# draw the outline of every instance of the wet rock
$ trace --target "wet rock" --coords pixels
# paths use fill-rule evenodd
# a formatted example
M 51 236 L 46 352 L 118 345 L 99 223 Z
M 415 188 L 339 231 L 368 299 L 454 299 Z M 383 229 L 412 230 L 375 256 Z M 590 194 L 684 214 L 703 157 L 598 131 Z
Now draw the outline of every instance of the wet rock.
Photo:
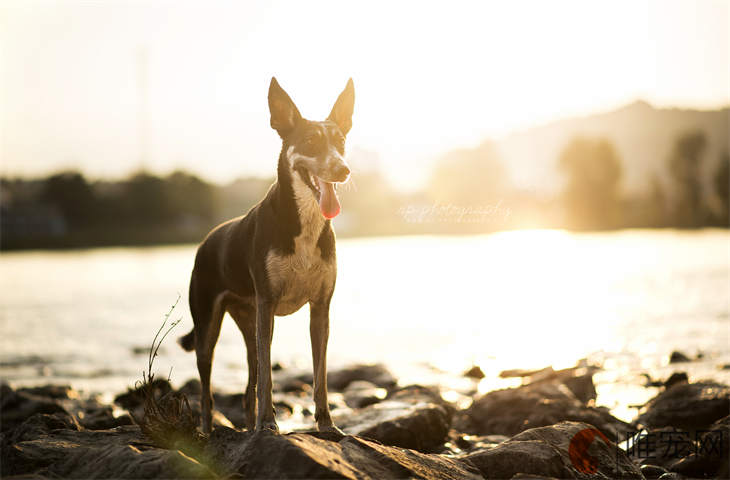
M 482 436 L 461 434 L 452 429 L 449 433 L 449 438 L 443 450 L 437 453 L 448 453 L 456 455 L 494 447 L 503 442 L 508 440 L 510 437 L 499 435 L 490 435 Z
M 551 374 L 555 372 L 551 366 L 536 370 L 515 369 L 511 369 L 500 372 L 499 377 L 502 378 L 525 377 L 540 375 Z
M 50 397 L 40 396 L 21 390 L 15 391 L 8 385 L 3 382 L 0 400 L 0 431 L 5 432 L 13 429 L 21 424 L 30 417 L 36 414 L 53 414 L 57 413 L 69 415 L 65 408 L 57 401 Z
M 5 439 L 5 443 L 11 444 L 23 441 L 36 439 L 42 436 L 58 430 L 70 430 L 79 431 L 81 427 L 73 416 L 66 413 L 42 414 L 38 413 L 33 415 L 27 419 L 8 433 Z
M 114 402 L 124 408 L 131 410 L 144 405 L 145 393 L 142 388 L 136 388 L 134 389 L 128 389 L 128 391 L 115 397 Z M 155 397 L 160 398 L 173 390 L 171 384 L 166 380 L 159 379 L 152 382 L 151 387 Z
M 86 429 L 93 430 L 105 430 L 115 428 L 121 426 L 135 424 L 130 414 L 123 414 L 115 417 L 112 407 L 108 406 L 100 406 L 96 408 L 86 410 L 77 414 L 78 420 L 81 426 Z
M 563 421 L 585 422 L 595 426 L 613 441 L 623 437 L 631 429 L 630 425 L 612 416 L 606 408 L 586 406 L 563 384 L 547 383 L 541 383 L 490 392 L 479 398 L 466 410 L 458 413 L 454 423 L 456 428 L 468 433 L 480 435 L 497 434 L 511 436 L 531 428 L 547 426 Z
M 588 373 L 583 375 L 566 378 L 563 382 L 574 395 L 583 403 L 587 403 L 591 400 L 596 400 L 597 394 L 593 380 L 593 373 Z
M 688 383 L 688 376 L 686 372 L 674 372 L 663 384 L 666 389 L 670 388 L 676 384 L 681 383 Z
M 283 435 L 267 431 L 251 432 L 238 432 L 227 429 L 215 429 L 205 451 L 222 470 L 221 474 L 239 474 L 246 478 L 376 478 L 380 479 L 403 478 L 442 479 L 480 479 L 481 475 L 471 466 L 443 456 L 422 454 L 417 452 L 382 445 L 365 439 L 334 434 L 302 433 Z
M 669 363 L 680 363 L 689 362 L 692 360 L 687 355 L 679 351 L 673 351 L 670 356 L 669 361 Z
M 388 389 L 394 387 L 397 382 L 395 378 L 387 368 L 381 364 L 375 364 L 373 365 L 356 365 L 333 371 L 328 374 L 328 388 L 334 391 L 343 391 L 352 381 L 362 380 L 367 381 L 379 387 Z
M 350 383 L 345 389 L 343 393 L 345 402 L 348 407 L 355 408 L 362 408 L 379 402 L 387 396 L 387 391 L 384 389 L 377 386 L 370 382 L 358 380 Z
M 444 443 L 450 428 L 453 412 L 442 400 L 438 401 L 430 390 L 417 386 L 396 393 L 384 401 L 353 411 L 341 410 L 333 412 L 333 418 L 336 424 L 347 433 L 377 440 L 384 444 L 423 451 L 430 451 Z
M 378 387 L 388 389 L 395 387 L 396 379 L 384 365 L 378 364 L 358 364 L 339 369 L 333 370 L 328 373 L 328 389 L 332 392 L 343 392 L 349 384 L 355 381 L 367 381 Z M 274 379 L 274 391 L 289 393 L 310 392 L 313 379 L 311 371 L 298 372 L 287 370 L 276 372 Z
M 214 393 L 214 408 L 218 411 L 234 425 L 238 428 L 245 428 L 244 394 L 242 393 L 226 394 L 220 393 Z M 195 410 L 199 412 L 199 402 L 196 398 L 196 403 Z
M 659 480 L 686 480 L 684 479 L 687 478 L 680 474 L 672 472 L 667 472 L 659 477 Z
M 730 414 L 730 386 L 712 382 L 698 382 L 696 383 L 678 383 L 657 395 L 646 404 L 637 420 L 637 424 L 651 429 L 670 426 L 691 432 L 708 428 L 714 422 Z
M 640 467 L 640 470 L 646 479 L 657 479 L 667 472 L 665 468 L 655 465 L 645 464 Z
M 202 391 L 202 387 L 199 379 L 193 377 L 183 384 L 183 386 L 178 389 L 178 393 L 184 394 L 188 397 L 192 395 L 200 395 Z
M 68 385 L 44 385 L 46 386 L 27 387 L 23 387 L 16 390 L 19 392 L 41 397 L 45 397 L 55 399 L 71 399 L 79 397 L 78 393 Z
M 622 440 L 622 446 L 627 447 L 627 454 L 637 465 L 652 465 L 667 468 L 679 458 L 689 455 L 696 448 L 693 438 L 688 432 L 672 427 L 664 427 L 660 428 L 633 432 L 630 439 L 626 438 Z
M 644 384 L 645 387 L 662 387 L 666 385 L 663 381 L 654 379 L 647 373 L 642 373 L 641 376 L 643 376 L 646 380 Z
M 536 475 L 521 473 L 519 473 L 513 476 L 512 476 L 510 480 L 560 480 L 555 477 L 551 477 L 540 475 Z
M 3 475 L 25 475 L 38 474 L 51 477 L 73 478 L 210 478 L 214 475 L 208 468 L 178 451 L 155 448 L 142 438 L 138 427 L 128 426 L 106 431 L 81 431 L 65 430 L 55 431 L 36 439 L 18 442 L 3 449 L 2 455 Z
M 688 477 L 699 478 L 730 478 L 730 455 L 728 455 L 728 446 L 730 442 L 730 415 L 712 424 L 706 432 L 702 433 L 698 440 L 695 451 L 684 457 L 676 460 L 668 469 Z
M 479 380 L 485 377 L 485 375 L 481 368 L 477 365 L 475 365 L 463 373 L 463 376 Z
M 644 479 L 638 467 L 614 444 L 600 436 L 591 424 L 572 422 L 562 422 L 555 425 L 527 430 L 492 448 L 464 455 L 460 459 L 477 467 L 485 478 L 511 478 L 518 474 L 523 474 L 523 478 L 533 478 L 537 477 L 609 479 L 620 478 Z

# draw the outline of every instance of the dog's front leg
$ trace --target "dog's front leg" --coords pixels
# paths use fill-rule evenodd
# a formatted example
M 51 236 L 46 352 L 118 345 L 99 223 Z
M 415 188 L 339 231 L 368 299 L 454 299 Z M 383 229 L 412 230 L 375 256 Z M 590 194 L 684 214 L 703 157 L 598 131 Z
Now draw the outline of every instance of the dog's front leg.
M 313 378 L 315 410 L 315 418 L 319 431 L 333 431 L 342 433 L 333 423 L 330 414 L 328 402 L 326 357 L 329 332 L 329 301 L 310 303 L 310 332 L 313 362 Z
M 278 431 L 278 427 L 275 420 L 272 398 L 271 346 L 273 333 L 274 315 L 274 304 L 270 301 L 260 299 L 257 303 L 256 326 L 256 335 L 258 362 L 257 408 L 256 430 L 267 429 Z

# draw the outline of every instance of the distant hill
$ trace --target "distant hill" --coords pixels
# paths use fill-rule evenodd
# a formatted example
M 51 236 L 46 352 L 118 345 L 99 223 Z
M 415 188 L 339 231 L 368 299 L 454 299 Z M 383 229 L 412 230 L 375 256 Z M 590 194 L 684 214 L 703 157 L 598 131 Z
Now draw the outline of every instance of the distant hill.
M 730 107 L 717 110 L 658 109 L 643 101 L 638 101 L 613 111 L 582 117 L 565 119 L 511 134 L 505 137 L 491 141 L 487 141 L 476 149 L 487 151 L 490 142 L 496 147 L 506 170 L 516 188 L 547 194 L 557 193 L 562 187 L 563 178 L 557 168 L 557 160 L 563 147 L 575 136 L 605 137 L 612 141 L 622 159 L 623 167 L 623 188 L 626 193 L 633 193 L 645 190 L 654 174 L 664 182 L 668 181 L 666 161 L 676 137 L 683 132 L 699 128 L 705 132 L 708 142 L 703 164 L 704 178 L 708 182 L 718 163 L 720 153 L 729 149 L 729 129 Z

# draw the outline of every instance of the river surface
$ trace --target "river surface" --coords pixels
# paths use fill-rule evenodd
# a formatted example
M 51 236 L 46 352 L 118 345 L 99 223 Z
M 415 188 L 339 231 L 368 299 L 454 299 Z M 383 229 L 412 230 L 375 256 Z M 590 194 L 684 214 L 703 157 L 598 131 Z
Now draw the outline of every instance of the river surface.
M 459 373 L 478 363 L 487 375 L 477 387 L 481 392 L 515 383 L 497 377 L 500 371 L 513 368 L 568 367 L 583 358 L 605 368 L 595 376 L 599 395 L 596 403 L 609 406 L 617 416 L 630 420 L 637 413 L 630 405 L 643 402 L 657 392 L 643 387 L 643 372 L 662 379 L 674 371 L 688 371 L 691 379 L 712 378 L 730 382 L 730 371 L 719 367 L 730 363 L 730 233 L 719 230 L 692 232 L 642 230 L 584 234 L 543 230 L 506 232 L 480 236 L 422 236 L 338 240 L 338 281 L 331 308 L 330 368 L 351 363 L 385 362 L 403 382 L 440 382 L 457 390 L 466 388 Z M 155 368 L 178 385 L 197 375 L 194 355 L 182 351 L 174 341 L 193 326 L 186 299 L 195 245 L 140 248 L 110 248 L 55 252 L 16 252 L 0 254 L 0 378 L 15 384 L 68 383 L 82 390 L 114 393 L 134 384 L 147 364 L 146 349 L 179 294 L 180 299 L 169 320 L 182 320 L 162 346 Z M 291 368 L 311 368 L 307 306 L 293 315 L 276 319 L 272 358 Z M 226 316 L 215 356 L 213 382 L 219 390 L 240 391 L 245 384 L 245 348 L 233 321 Z M 671 350 L 680 350 L 692 357 L 701 354 L 701 361 L 668 365 Z

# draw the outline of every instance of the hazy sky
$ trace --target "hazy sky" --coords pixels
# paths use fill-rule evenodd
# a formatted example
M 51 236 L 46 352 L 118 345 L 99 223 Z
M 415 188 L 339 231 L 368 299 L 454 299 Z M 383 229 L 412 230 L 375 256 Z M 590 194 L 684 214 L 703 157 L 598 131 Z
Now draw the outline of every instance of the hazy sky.
M 266 93 L 271 75 L 275 75 L 307 118 L 324 118 L 349 76 L 355 80 L 357 108 L 348 145 L 380 153 L 380 164 L 398 184 L 407 185 L 423 177 L 427 160 L 453 147 L 473 145 L 486 138 L 562 117 L 611 109 L 641 97 L 656 105 L 712 108 L 730 103 L 729 2 L 705 0 L 670 1 L 460 2 L 268 2 L 56 1 L 4 0 L 0 5 L 0 174 L 41 174 L 62 168 L 80 168 L 93 177 L 116 177 L 144 166 L 162 174 L 180 166 L 221 182 L 244 174 L 273 175 L 280 140 L 269 127 Z

